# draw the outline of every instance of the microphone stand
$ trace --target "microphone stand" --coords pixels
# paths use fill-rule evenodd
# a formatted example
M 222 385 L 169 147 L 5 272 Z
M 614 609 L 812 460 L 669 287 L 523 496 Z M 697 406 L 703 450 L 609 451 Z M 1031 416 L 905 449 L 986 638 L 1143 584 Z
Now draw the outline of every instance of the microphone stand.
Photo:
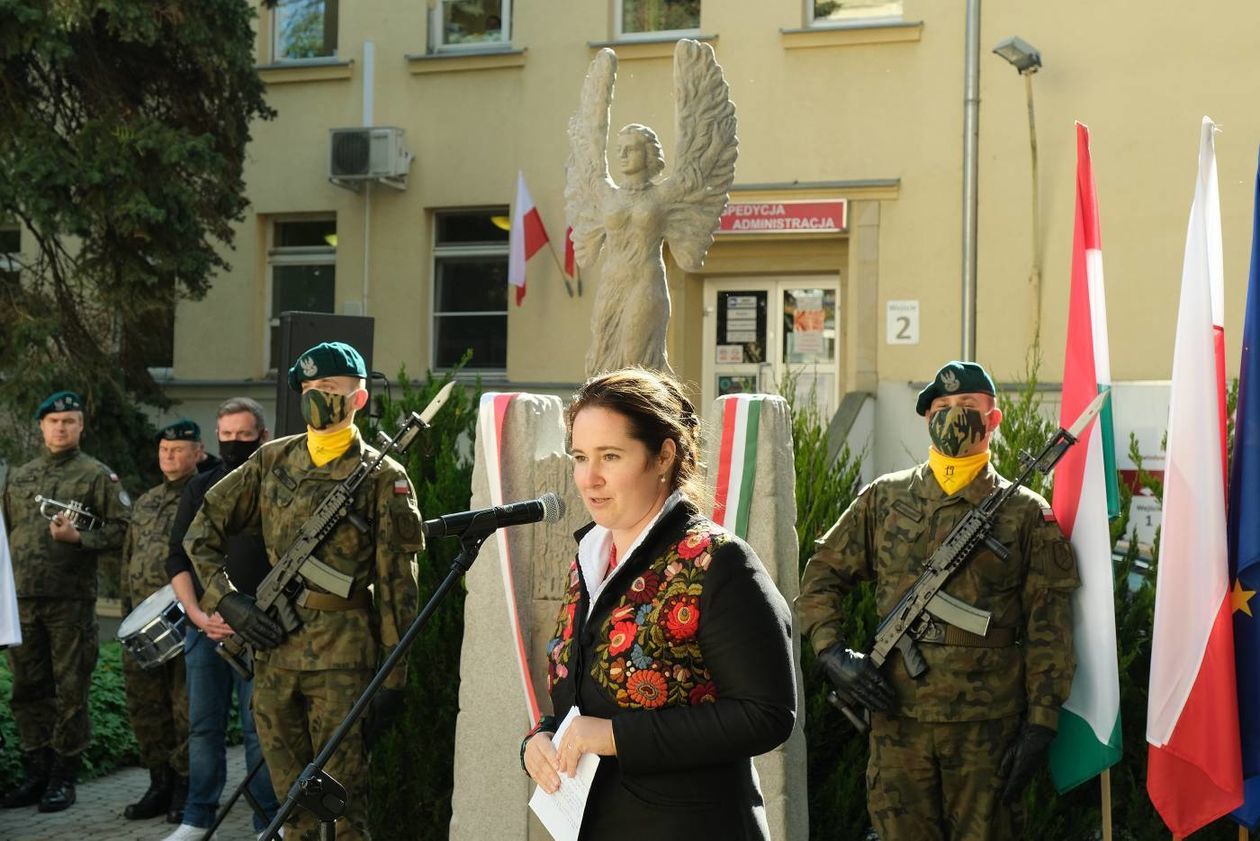
M 341 723 L 315 758 L 304 770 L 286 795 L 285 801 L 272 821 L 259 837 L 271 841 L 279 841 L 278 832 L 289 815 L 300 805 L 321 820 L 321 841 L 336 841 L 335 821 L 343 815 L 349 800 L 344 786 L 323 770 L 353 726 L 364 713 L 394 667 L 403 657 L 438 606 L 458 581 L 472 567 L 483 541 L 498 528 L 493 508 L 479 513 L 460 536 L 461 549 L 453 561 L 449 572 L 381 666 Z

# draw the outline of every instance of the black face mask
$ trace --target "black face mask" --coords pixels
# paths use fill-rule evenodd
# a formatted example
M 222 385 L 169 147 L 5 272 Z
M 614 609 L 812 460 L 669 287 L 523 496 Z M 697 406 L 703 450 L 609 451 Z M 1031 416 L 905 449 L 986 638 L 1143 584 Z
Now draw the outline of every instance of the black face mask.
M 243 440 L 219 441 L 219 456 L 230 472 L 241 465 L 257 450 L 261 443 L 261 435 L 257 440 Z

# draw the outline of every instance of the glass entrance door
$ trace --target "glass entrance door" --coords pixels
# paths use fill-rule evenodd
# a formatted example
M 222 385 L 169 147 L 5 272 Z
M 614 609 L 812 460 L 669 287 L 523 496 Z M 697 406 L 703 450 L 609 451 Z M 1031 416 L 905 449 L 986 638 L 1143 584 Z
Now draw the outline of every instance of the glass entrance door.
M 789 372 L 795 380 L 798 400 L 813 399 L 824 418 L 829 420 L 839 402 L 839 346 L 838 322 L 839 278 L 832 276 L 796 276 L 777 278 L 737 279 L 711 278 L 705 285 L 705 346 L 702 396 L 706 407 L 719 396 L 736 393 L 778 393 Z

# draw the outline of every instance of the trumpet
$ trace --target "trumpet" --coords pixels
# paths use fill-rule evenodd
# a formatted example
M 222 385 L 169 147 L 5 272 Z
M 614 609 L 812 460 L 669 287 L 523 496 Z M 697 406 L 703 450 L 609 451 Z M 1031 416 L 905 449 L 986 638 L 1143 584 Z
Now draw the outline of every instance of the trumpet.
M 59 516 L 66 518 L 78 531 L 87 531 L 99 528 L 104 524 L 104 519 L 96 516 L 84 505 L 76 500 L 66 503 L 45 497 L 37 494 L 34 498 L 39 505 L 39 513 L 50 521 Z

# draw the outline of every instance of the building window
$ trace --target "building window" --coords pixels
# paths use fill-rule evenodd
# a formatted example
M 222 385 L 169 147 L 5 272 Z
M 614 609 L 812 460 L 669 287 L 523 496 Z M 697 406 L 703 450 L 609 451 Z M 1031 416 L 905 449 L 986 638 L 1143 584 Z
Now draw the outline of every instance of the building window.
M 335 56 L 337 50 L 338 0 L 277 0 L 273 13 L 274 48 L 273 53 L 275 61 L 288 61 Z
M 630 37 L 679 32 L 693 32 L 699 30 L 701 0 L 618 0 L 617 11 L 618 37 Z
M 435 217 L 433 288 L 433 336 L 432 359 L 435 368 L 451 368 L 471 349 L 472 355 L 467 368 L 482 370 L 507 370 L 507 323 L 509 236 L 508 208 L 490 210 L 438 212 Z
M 903 0 L 806 0 L 808 19 L 812 24 L 822 26 L 855 22 L 868 22 L 874 20 L 901 20 L 903 13 Z
M 0 221 L 0 284 L 7 285 L 16 283 L 19 275 L 21 242 L 20 228 L 14 224 Z
M 278 370 L 280 314 L 287 311 L 333 313 L 335 309 L 336 218 L 276 220 L 272 227 L 272 242 L 268 254 L 270 294 L 269 324 L 267 356 L 270 370 Z
M 456 50 L 508 44 L 511 39 L 511 0 L 435 0 L 431 29 L 434 48 L 438 50 Z

